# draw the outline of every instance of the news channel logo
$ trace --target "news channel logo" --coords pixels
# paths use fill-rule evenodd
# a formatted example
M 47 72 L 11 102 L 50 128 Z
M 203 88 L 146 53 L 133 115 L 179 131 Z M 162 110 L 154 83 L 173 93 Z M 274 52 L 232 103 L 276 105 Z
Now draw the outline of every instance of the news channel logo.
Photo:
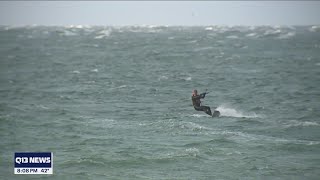
M 14 174 L 53 174 L 53 153 L 51 152 L 15 152 L 14 161 Z

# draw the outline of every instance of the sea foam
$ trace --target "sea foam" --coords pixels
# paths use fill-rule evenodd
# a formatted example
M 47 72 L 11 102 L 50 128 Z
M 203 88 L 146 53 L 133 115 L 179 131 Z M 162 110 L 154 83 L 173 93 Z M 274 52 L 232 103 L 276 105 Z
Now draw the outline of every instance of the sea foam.
M 253 113 L 245 113 L 235 109 L 224 106 L 221 106 L 217 107 L 217 110 L 220 111 L 221 116 L 231 117 L 248 118 L 257 118 L 258 116 L 257 114 Z

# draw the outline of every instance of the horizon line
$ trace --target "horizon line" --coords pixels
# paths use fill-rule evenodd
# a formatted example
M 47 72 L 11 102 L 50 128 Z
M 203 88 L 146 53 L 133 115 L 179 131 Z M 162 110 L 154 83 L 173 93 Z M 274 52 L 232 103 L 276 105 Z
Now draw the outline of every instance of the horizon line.
M 248 27 L 269 26 L 276 26 L 284 27 L 305 26 L 320 26 L 320 24 L 269 24 L 253 24 L 251 25 L 245 24 L 199 24 L 192 25 L 182 24 L 170 25 L 158 24 L 160 25 L 154 24 L 125 24 L 121 25 L 101 24 L 13 24 L 0 24 L 0 26 L 15 27 L 34 27 L 38 26 L 49 27 L 68 27 L 81 28 L 102 26 L 105 27 L 151 27 L 149 28 L 156 27 L 212 27 L 210 26 L 215 27 L 215 26 L 222 27 Z

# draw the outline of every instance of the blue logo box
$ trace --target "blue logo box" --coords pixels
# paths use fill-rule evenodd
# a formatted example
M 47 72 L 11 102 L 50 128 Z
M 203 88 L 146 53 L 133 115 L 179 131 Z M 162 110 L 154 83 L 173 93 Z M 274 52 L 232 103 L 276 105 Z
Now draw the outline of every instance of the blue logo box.
M 52 158 L 52 152 L 15 152 L 14 161 L 14 167 L 17 168 L 52 168 L 53 159 Z

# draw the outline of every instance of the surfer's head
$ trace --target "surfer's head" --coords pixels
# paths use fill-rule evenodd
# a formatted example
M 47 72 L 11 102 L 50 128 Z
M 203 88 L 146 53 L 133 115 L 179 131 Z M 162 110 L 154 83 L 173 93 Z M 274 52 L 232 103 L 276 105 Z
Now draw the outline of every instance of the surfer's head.
M 193 90 L 192 95 L 195 96 L 197 95 L 197 90 L 195 90 L 197 89 Z

